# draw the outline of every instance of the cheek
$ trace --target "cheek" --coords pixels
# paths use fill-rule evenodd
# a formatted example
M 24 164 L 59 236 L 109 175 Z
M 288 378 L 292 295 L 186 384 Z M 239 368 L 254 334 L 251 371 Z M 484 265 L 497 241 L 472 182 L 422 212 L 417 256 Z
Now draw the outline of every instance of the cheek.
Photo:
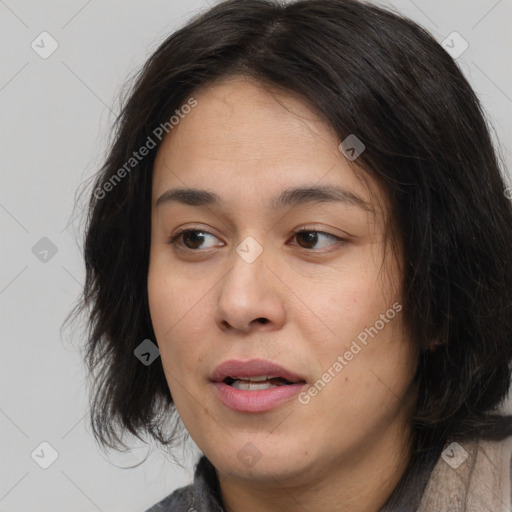
M 200 306 L 200 300 L 204 294 L 200 283 L 186 279 L 175 274 L 165 260 L 157 254 L 151 261 L 148 273 L 148 298 L 151 317 L 155 333 L 160 340 L 164 341 L 171 336 L 180 323 L 189 315 L 194 313 Z
M 325 331 L 328 336 L 334 339 L 345 340 L 356 336 L 366 328 L 372 325 L 397 301 L 397 297 L 389 291 L 389 286 L 385 289 L 377 276 L 372 276 L 370 272 L 364 273 L 351 272 L 344 275 L 332 275 L 321 283 L 315 282 L 302 294 L 305 298 L 304 303 L 309 310 L 308 316 L 309 320 L 308 325 L 303 320 L 303 326 L 318 334 Z M 315 339 L 314 335 L 311 340 Z
M 403 313 L 398 294 L 389 283 L 383 283 L 383 274 L 376 272 L 346 274 L 344 278 L 326 280 L 321 286 L 314 286 L 307 291 L 308 305 L 315 314 L 310 314 L 306 317 L 298 318 L 304 338 L 308 340 L 318 377 L 332 368 L 340 355 L 343 359 L 343 370 L 336 372 L 337 377 L 334 387 L 341 386 L 343 391 L 347 391 L 353 383 L 360 383 L 371 388 L 374 378 L 373 372 L 383 371 L 387 378 L 400 387 L 408 380 L 411 369 L 414 365 L 414 355 L 411 347 L 403 332 Z M 396 380 L 389 374 L 392 370 L 400 374 Z M 351 384 L 342 384 L 346 377 Z M 396 371 L 398 367 L 403 368 L 403 372 Z
M 172 300 L 172 293 L 168 286 L 166 286 L 165 275 L 158 271 L 158 266 L 151 262 L 148 274 L 148 300 L 151 320 L 155 334 L 158 339 L 162 339 L 164 332 L 172 327 L 172 319 L 169 318 L 169 311 L 174 310 L 174 304 Z
M 332 341 L 316 348 L 315 353 L 318 358 L 317 372 L 314 386 L 318 391 L 310 391 L 315 397 L 311 399 L 311 403 L 320 417 L 329 424 L 348 426 L 355 429 L 352 433 L 357 437 L 357 429 L 361 432 L 383 426 L 396 414 L 414 376 L 415 362 L 415 352 L 412 345 L 402 332 L 402 320 L 399 313 L 381 328 L 380 322 L 375 328 L 376 320 L 366 322 L 361 318 L 361 328 L 352 329 L 353 335 L 343 333 Z M 358 338 L 359 332 L 365 335 Z
M 164 369 L 174 375 L 191 375 L 201 361 L 201 340 L 207 339 L 205 333 L 207 326 L 205 322 L 206 317 L 205 306 L 207 299 L 206 294 L 200 287 L 199 283 L 192 284 L 190 280 L 178 279 L 166 272 L 160 270 L 157 264 L 151 266 L 148 275 L 148 296 L 151 320 L 160 352 Z

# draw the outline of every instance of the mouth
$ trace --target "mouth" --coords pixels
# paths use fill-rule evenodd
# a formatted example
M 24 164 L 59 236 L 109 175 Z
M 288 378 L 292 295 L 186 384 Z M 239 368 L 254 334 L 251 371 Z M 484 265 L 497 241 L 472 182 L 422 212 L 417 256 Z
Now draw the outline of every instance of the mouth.
M 291 371 L 278 364 L 268 360 L 262 359 L 253 359 L 245 361 L 232 359 L 223 362 L 214 370 L 210 376 L 210 380 L 214 382 L 223 382 L 233 387 L 237 388 L 240 386 L 252 386 L 256 389 L 265 389 L 272 387 L 294 384 L 301 382 L 305 383 L 306 379 L 302 376 Z
M 291 399 L 301 391 L 306 384 L 306 379 L 302 376 L 294 373 L 273 362 L 261 359 L 254 359 L 247 361 L 231 360 L 221 363 L 209 377 L 216 390 L 218 398 L 227 407 L 238 412 L 249 412 L 256 413 L 268 411 Z

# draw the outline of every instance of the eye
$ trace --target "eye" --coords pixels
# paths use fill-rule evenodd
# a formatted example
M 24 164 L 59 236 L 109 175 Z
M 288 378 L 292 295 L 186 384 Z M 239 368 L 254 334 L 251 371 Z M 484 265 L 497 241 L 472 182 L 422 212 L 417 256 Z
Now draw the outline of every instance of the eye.
M 296 238 L 299 242 L 298 244 L 301 248 L 309 250 L 314 249 L 321 249 L 337 244 L 342 244 L 348 241 L 332 234 L 317 230 L 302 229 L 294 233 L 292 238 Z M 196 251 L 200 249 L 208 249 L 217 246 L 213 243 L 208 246 L 203 246 L 205 240 L 209 237 L 219 240 L 214 235 L 204 230 L 186 229 L 172 236 L 168 243 L 180 249 Z M 318 245 L 322 238 L 325 242 L 331 240 L 331 243 L 325 243 Z
M 182 243 L 185 245 L 184 249 L 195 250 L 202 248 L 206 248 L 206 249 L 214 247 L 214 245 L 210 245 L 209 247 L 201 247 L 201 244 L 203 244 L 206 237 L 217 238 L 207 231 L 201 230 L 188 229 L 180 232 L 174 235 L 170 239 L 168 243 L 179 248 L 183 248 Z
M 336 243 L 344 244 L 347 240 L 326 232 L 314 230 L 301 229 L 295 233 L 293 238 L 297 238 L 300 247 L 306 249 L 321 249 L 330 246 L 334 245 Z M 321 246 L 314 247 L 321 239 L 334 241 L 334 243 L 321 244 Z

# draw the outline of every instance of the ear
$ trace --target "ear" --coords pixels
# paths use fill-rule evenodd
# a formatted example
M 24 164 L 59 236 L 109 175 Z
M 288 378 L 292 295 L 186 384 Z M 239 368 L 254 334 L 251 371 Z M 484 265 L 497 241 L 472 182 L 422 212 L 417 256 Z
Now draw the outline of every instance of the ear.
M 444 344 L 438 339 L 440 338 L 435 338 L 434 341 L 433 339 L 429 345 L 427 350 L 432 351 L 433 351 L 439 346 L 440 346 Z

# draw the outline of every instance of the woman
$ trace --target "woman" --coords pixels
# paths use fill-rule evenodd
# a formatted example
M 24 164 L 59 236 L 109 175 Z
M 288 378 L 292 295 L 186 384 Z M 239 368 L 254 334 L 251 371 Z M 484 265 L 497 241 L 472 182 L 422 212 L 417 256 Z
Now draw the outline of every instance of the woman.
M 108 447 L 122 446 L 122 434 L 149 435 L 169 448 L 183 425 L 203 454 L 197 466 L 194 483 L 175 492 L 149 510 L 246 512 L 283 510 L 378 511 L 509 511 L 512 419 L 501 409 L 509 391 L 512 354 L 512 209 L 478 99 L 450 56 L 419 26 L 385 10 L 353 0 L 304 0 L 283 4 L 267 0 L 228 1 L 217 5 L 169 37 L 145 64 L 122 112 L 110 154 L 95 183 L 85 245 L 87 277 L 81 308 L 91 313 L 87 360 L 95 381 L 92 399 L 92 422 L 96 437 Z

